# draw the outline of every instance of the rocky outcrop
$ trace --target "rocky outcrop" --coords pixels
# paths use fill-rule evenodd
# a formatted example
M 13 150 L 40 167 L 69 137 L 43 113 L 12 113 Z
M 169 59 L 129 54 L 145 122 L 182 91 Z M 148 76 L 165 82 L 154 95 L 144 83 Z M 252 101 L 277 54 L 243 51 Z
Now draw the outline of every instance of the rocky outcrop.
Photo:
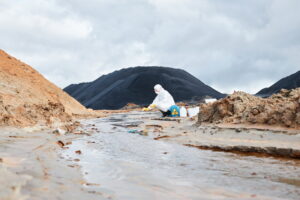
M 206 104 L 202 104 L 200 110 L 198 121 L 199 123 L 203 122 L 220 123 L 233 123 L 237 124 L 241 123 L 262 124 L 298 128 L 300 127 L 300 88 L 292 90 L 286 90 L 284 89 L 268 98 L 263 99 L 243 92 L 235 92 L 231 95 L 227 97 L 212 103 Z
M 93 111 L 87 109 L 59 88 L 47 80 L 38 72 L 28 65 L 7 54 L 5 51 L 0 50 L 0 126 L 30 126 L 38 124 L 52 124 L 55 122 L 70 122 L 74 116 L 86 116 L 94 114 Z

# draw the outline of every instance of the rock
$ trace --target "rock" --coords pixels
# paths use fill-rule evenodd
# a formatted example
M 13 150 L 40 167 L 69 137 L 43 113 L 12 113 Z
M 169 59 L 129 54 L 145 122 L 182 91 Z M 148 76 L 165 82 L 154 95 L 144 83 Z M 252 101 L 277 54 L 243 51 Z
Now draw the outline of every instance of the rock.
M 52 132 L 52 133 L 56 135 L 60 135 L 59 129 L 58 131 L 57 129 Z
M 257 108 L 253 108 L 251 112 L 254 116 L 255 115 L 259 114 L 259 110 Z
M 75 153 L 80 155 L 81 154 L 82 154 L 81 150 L 77 150 L 76 152 L 75 150 Z
M 52 133 L 56 135 L 63 135 L 67 132 L 59 128 L 57 129 L 55 129 Z
M 60 140 L 56 142 L 62 149 L 65 145 L 64 142 L 63 142 Z
M 276 124 L 276 120 L 272 119 L 271 118 L 268 122 L 269 125 L 273 125 Z

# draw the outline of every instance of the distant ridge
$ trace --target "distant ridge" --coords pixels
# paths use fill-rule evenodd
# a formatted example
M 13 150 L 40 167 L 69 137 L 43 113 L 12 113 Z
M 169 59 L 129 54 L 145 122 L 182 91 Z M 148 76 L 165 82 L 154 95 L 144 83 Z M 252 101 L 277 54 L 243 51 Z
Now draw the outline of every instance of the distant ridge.
M 297 72 L 291 75 L 281 79 L 277 82 L 271 86 L 267 88 L 265 88 L 259 91 L 256 95 L 260 96 L 265 97 L 271 96 L 272 94 L 277 93 L 282 89 L 294 89 L 300 87 L 300 71 Z
M 221 98 L 226 96 L 208 86 L 190 74 L 183 70 L 166 67 L 159 67 L 155 66 L 143 67 L 139 66 L 137 67 L 125 68 L 100 77 L 92 82 L 76 84 L 72 84 L 65 88 L 64 90 L 88 108 L 99 109 L 120 109 L 128 103 L 133 103 L 139 105 L 146 105 L 152 102 L 155 96 L 153 89 L 155 84 L 160 84 L 172 94 L 176 102 L 183 101 L 189 101 L 202 98 L 208 96 L 215 98 Z

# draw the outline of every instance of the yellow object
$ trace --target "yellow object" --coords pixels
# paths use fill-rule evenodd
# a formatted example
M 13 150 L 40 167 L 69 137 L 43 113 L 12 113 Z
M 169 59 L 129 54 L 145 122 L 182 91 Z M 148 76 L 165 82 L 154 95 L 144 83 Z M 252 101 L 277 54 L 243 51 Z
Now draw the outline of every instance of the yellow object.
M 149 111 L 151 109 L 147 108 L 143 108 L 142 111 Z
M 155 108 L 157 106 L 154 104 L 152 104 L 148 107 L 151 109 Z
M 178 115 L 179 114 L 175 108 L 174 110 L 173 108 L 172 115 Z

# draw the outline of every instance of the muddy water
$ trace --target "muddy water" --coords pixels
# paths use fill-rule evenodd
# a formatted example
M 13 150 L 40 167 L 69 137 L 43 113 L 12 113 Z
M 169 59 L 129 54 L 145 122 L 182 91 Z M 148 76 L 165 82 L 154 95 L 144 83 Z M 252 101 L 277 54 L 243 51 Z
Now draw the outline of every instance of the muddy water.
M 128 114 L 116 114 L 110 117 L 102 119 L 95 119 L 84 121 L 86 129 L 93 129 L 98 133 L 75 140 L 63 154 L 68 159 L 77 160 L 85 179 L 89 183 L 87 187 L 95 188 L 103 194 L 103 198 L 116 199 L 127 199 L 134 200 L 147 199 L 151 200 L 156 199 L 249 199 L 300 199 L 300 162 L 295 160 L 289 160 L 248 156 L 242 156 L 230 153 L 206 151 L 167 142 L 154 140 L 148 137 L 127 132 L 142 121 L 144 116 L 139 113 L 130 113 Z M 153 113 L 146 117 L 155 117 L 158 113 Z M 75 150 L 81 150 L 82 154 L 75 154 Z

